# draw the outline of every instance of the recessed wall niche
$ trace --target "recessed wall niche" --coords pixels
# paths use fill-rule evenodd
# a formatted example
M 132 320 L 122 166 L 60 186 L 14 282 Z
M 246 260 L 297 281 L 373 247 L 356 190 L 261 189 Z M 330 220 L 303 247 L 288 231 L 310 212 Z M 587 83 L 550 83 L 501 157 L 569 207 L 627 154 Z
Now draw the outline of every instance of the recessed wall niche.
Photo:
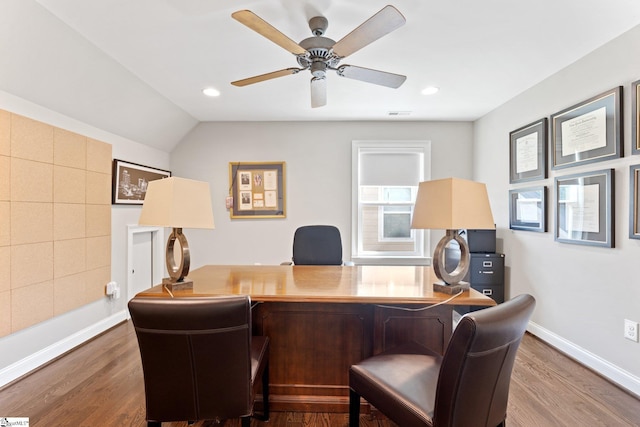
M 0 109 L 0 338 L 104 297 L 104 286 L 109 282 L 111 274 L 111 173 L 112 145 Z

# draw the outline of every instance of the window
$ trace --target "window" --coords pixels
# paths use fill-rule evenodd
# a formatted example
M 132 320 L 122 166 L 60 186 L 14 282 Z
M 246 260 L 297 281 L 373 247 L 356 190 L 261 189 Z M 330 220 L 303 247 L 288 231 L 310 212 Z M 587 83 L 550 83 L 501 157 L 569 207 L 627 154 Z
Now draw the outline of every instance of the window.
M 419 182 L 429 179 L 430 151 L 430 143 L 426 141 L 354 141 L 352 148 L 353 163 L 352 180 L 353 207 L 352 230 L 352 259 L 357 263 L 363 264 L 380 262 L 396 264 L 408 263 L 415 264 L 426 260 L 424 231 L 411 229 L 411 219 Z

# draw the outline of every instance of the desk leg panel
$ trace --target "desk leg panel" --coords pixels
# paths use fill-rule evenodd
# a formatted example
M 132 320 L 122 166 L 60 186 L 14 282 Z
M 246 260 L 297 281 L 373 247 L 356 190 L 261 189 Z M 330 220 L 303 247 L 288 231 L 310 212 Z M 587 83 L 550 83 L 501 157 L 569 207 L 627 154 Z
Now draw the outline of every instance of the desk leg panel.
M 288 410 L 293 409 L 311 411 L 344 411 L 348 402 L 348 370 L 350 366 L 372 354 L 373 310 L 371 306 L 362 304 L 326 303 L 263 303 L 255 306 L 252 312 L 254 333 L 270 337 L 270 392 L 275 411 L 280 405 Z
M 379 306 L 375 306 L 374 323 L 374 354 L 377 354 L 401 344 L 410 341 L 414 341 L 438 353 L 443 354 L 450 339 L 452 331 L 452 306 L 446 305 L 428 307 L 426 310 L 415 311 L 416 306 L 398 306 L 398 308 L 390 308 Z M 410 308 L 412 311 L 406 311 L 401 308 Z

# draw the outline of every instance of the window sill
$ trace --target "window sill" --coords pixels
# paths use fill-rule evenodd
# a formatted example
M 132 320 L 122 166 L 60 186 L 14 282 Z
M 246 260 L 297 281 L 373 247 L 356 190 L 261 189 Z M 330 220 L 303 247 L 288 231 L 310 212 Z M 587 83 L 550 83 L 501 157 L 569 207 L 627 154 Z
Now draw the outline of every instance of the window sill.
M 356 265 L 396 265 L 419 266 L 431 266 L 431 257 L 353 257 L 351 261 Z

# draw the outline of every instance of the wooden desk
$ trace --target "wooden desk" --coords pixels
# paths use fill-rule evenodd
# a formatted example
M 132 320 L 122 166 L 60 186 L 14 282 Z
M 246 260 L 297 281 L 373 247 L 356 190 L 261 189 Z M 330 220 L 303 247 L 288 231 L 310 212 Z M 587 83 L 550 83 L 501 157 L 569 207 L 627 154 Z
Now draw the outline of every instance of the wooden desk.
M 237 294 L 249 294 L 254 304 L 252 314 L 254 334 L 269 336 L 271 341 L 270 366 L 271 383 L 270 396 L 273 410 L 299 410 L 307 412 L 348 412 L 348 369 L 354 363 L 406 341 L 414 340 L 442 354 L 451 336 L 453 305 L 495 306 L 493 300 L 472 289 L 447 302 L 451 295 L 433 292 L 432 283 L 437 280 L 430 267 L 342 266 L 205 266 L 190 273 L 189 278 L 194 281 L 193 289 L 173 291 L 173 297 L 186 297 Z M 172 297 L 159 285 L 137 295 L 141 296 Z

